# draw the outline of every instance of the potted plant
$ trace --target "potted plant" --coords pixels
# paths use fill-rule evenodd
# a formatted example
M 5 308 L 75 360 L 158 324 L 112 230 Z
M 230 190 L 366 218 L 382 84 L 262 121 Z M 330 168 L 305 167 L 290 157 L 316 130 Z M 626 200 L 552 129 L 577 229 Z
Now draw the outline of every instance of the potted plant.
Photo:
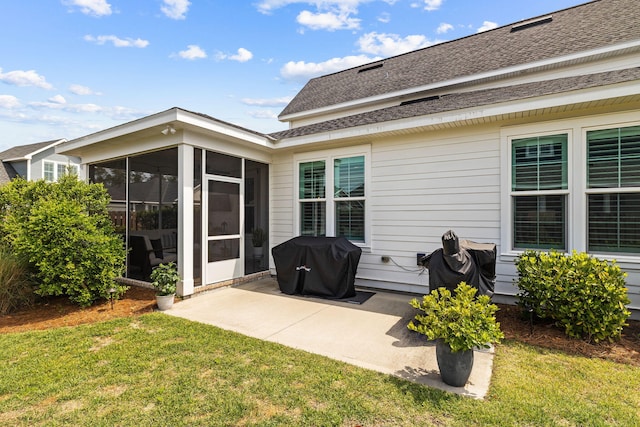
M 261 257 L 263 253 L 263 245 L 265 241 L 266 243 L 267 237 L 265 232 L 263 228 L 258 227 L 254 229 L 252 237 L 252 243 L 254 250 L 254 256 Z
M 473 365 L 474 348 L 489 348 L 492 342 L 499 342 L 504 336 L 494 315 L 499 308 L 494 304 L 490 304 L 490 296 L 483 295 L 476 298 L 477 289 L 468 285 L 464 282 L 460 282 L 456 288 L 453 295 L 447 288 L 437 288 L 427 295 L 420 301 L 414 298 L 409 304 L 421 311 L 408 325 L 409 329 L 424 335 L 430 340 L 436 340 L 436 357 L 442 380 L 447 384 L 457 387 L 461 387 L 465 385 L 470 375 Z
M 159 310 L 166 310 L 172 307 L 173 304 L 179 277 L 176 264 L 172 262 L 167 264 L 160 264 L 151 271 L 152 286 L 156 291 L 156 300 Z

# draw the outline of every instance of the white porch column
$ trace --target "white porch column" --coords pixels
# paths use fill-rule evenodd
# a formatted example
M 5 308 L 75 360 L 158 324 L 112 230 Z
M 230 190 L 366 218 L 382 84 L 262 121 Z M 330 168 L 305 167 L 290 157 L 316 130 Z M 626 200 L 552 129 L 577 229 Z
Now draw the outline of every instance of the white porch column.
M 193 238 L 194 226 L 193 222 L 194 214 L 193 206 L 194 200 L 193 176 L 194 172 L 194 150 L 192 146 L 182 144 L 178 148 L 178 238 L 177 246 L 178 252 L 178 270 L 181 280 L 178 285 L 177 294 L 183 296 L 194 294 L 193 255 L 194 240 Z

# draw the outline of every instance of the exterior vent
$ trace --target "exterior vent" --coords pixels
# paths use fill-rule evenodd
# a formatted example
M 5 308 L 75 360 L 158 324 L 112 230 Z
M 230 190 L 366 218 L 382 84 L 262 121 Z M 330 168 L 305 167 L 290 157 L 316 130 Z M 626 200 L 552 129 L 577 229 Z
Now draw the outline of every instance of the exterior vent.
M 383 62 L 363 68 L 359 69 L 358 72 L 359 73 L 370 71 L 376 69 L 383 67 L 384 63 L 385 62 Z
M 553 19 L 552 15 L 547 15 L 519 23 L 513 26 L 512 27 L 510 32 L 514 32 L 523 30 L 529 28 L 548 23 L 552 21 Z
M 415 99 L 401 102 L 400 105 L 401 106 L 431 101 L 437 100 L 441 99 L 439 95 L 434 95 L 436 96 L 432 96 L 421 98 Z

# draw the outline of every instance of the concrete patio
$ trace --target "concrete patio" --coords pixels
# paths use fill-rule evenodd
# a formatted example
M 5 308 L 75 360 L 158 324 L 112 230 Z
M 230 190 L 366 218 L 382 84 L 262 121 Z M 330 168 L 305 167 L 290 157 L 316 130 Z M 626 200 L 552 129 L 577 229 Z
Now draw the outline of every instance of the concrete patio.
M 376 291 L 375 295 L 360 305 L 302 296 L 285 295 L 280 291 L 275 278 L 267 278 L 240 285 L 214 290 L 177 303 L 164 313 L 216 326 L 260 339 L 274 342 L 380 372 L 403 378 L 411 381 L 473 398 L 483 399 L 488 391 L 493 366 L 493 350 L 475 351 L 473 372 L 465 387 L 451 387 L 441 381 L 436 361 L 435 344 L 426 340 L 423 336 L 408 330 L 406 326 L 417 312 L 407 303 L 416 295 Z

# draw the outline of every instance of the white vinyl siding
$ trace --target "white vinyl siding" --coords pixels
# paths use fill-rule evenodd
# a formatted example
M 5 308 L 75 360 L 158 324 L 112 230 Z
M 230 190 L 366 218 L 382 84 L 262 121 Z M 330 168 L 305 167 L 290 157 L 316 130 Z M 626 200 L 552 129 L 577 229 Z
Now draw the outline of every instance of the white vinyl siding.
M 514 261 L 521 252 L 513 249 L 512 221 L 511 140 L 531 137 L 567 134 L 567 189 L 553 190 L 566 196 L 566 250 L 586 250 L 587 207 L 586 174 L 586 149 L 584 145 L 587 131 L 612 128 L 611 123 L 628 123 L 637 119 L 639 112 L 625 114 L 616 114 L 541 122 L 532 118 L 529 124 L 508 127 L 498 123 L 428 131 L 407 135 L 393 135 L 371 141 L 367 179 L 367 239 L 358 268 L 356 285 L 377 288 L 422 293 L 428 290 L 428 275 L 416 265 L 416 253 L 429 253 L 442 247 L 441 238 L 446 231 L 453 230 L 460 238 L 485 243 L 496 243 L 498 247 L 496 298 L 515 295 L 518 291 L 513 280 L 517 278 Z M 321 159 L 317 152 L 301 153 L 279 152 L 274 154 L 272 166 L 271 219 L 276 245 L 299 234 L 298 182 L 299 164 Z M 640 308 L 640 256 L 617 257 L 620 265 L 629 275 L 627 281 L 632 307 Z M 393 262 L 382 263 L 381 256 L 390 256 Z M 638 125 L 632 122 L 626 126 Z

